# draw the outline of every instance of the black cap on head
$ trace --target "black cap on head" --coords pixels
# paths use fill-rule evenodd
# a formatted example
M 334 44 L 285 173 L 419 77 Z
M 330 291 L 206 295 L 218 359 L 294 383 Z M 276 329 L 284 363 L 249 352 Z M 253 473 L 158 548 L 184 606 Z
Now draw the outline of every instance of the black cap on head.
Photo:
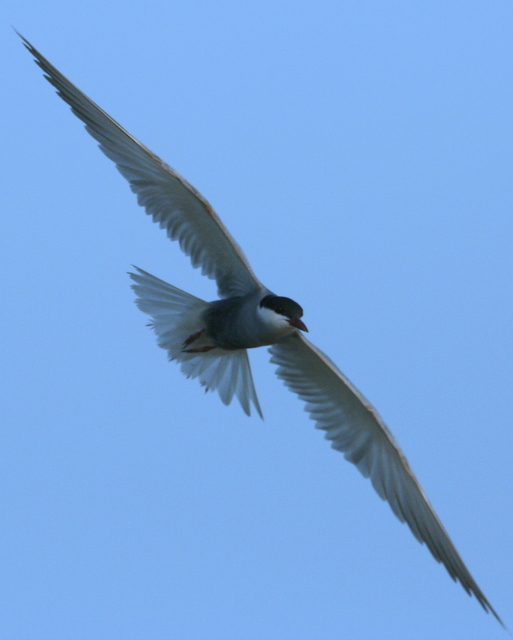
M 268 308 L 285 317 L 291 319 L 303 317 L 303 310 L 301 306 L 290 298 L 272 295 L 267 295 L 260 301 L 260 307 Z

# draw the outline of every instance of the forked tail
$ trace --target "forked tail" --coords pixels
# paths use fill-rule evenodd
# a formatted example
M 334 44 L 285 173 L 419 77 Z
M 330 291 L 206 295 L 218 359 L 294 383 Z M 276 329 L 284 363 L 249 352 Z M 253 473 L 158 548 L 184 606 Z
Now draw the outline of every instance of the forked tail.
M 254 386 L 247 350 L 243 349 L 231 351 L 225 350 L 217 347 L 207 351 L 194 352 L 186 349 L 191 337 L 202 334 L 205 328 L 202 316 L 208 303 L 165 282 L 136 267 L 137 273 L 128 273 L 135 283 L 132 287 L 137 295 L 136 303 L 140 310 L 151 316 L 152 321 L 150 325 L 156 333 L 158 345 L 167 351 L 169 359 L 178 361 L 184 374 L 189 378 L 197 378 L 206 391 L 217 391 L 224 404 L 228 405 L 235 394 L 245 412 L 249 417 L 251 402 L 260 416 L 263 417 Z

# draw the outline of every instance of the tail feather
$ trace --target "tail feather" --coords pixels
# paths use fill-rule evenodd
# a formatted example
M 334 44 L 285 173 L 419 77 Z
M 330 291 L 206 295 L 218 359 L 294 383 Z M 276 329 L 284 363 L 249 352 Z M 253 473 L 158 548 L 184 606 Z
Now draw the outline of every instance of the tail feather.
M 229 405 L 235 394 L 245 412 L 249 417 L 251 402 L 259 415 L 263 418 L 253 381 L 247 350 L 228 351 L 218 348 L 205 352 L 196 353 L 183 351 L 185 341 L 192 335 L 202 329 L 202 315 L 208 303 L 165 282 L 136 267 L 137 273 L 129 273 L 131 279 L 135 282 L 132 286 L 137 296 L 136 303 L 141 310 L 152 317 L 151 325 L 156 334 L 159 346 L 167 351 L 169 359 L 178 361 L 184 374 L 189 378 L 197 378 L 206 391 L 217 391 L 223 403 Z M 202 346 L 201 336 L 193 345 Z

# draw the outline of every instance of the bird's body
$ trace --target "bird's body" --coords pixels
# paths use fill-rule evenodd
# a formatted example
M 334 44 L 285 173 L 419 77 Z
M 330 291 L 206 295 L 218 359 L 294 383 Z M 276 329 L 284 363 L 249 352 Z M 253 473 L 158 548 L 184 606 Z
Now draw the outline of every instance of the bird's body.
M 218 300 L 211 303 L 203 316 L 206 322 L 206 330 L 216 346 L 229 350 L 253 348 L 271 345 L 295 331 L 295 326 L 290 324 L 285 316 L 276 313 L 268 307 L 260 305 L 264 299 L 284 299 L 265 290 L 259 290 L 244 296 L 237 296 Z
M 272 328 L 263 322 L 258 312 L 260 300 L 262 296 L 261 291 L 250 293 L 245 296 L 232 297 L 218 300 L 211 303 L 203 315 L 206 325 L 206 331 L 216 346 L 228 350 L 255 348 L 273 343 L 276 339 Z
M 25 39 L 25 44 L 58 92 L 130 184 L 139 202 L 191 259 L 192 265 L 217 282 L 220 299 L 209 303 L 179 289 L 139 269 L 131 274 L 139 308 L 151 316 L 158 343 L 189 377 L 196 378 L 208 390 L 217 391 L 226 405 L 236 396 L 248 416 L 252 405 L 261 413 L 252 378 L 247 349 L 268 346 L 279 377 L 303 401 L 317 428 L 324 430 L 334 449 L 339 451 L 367 477 L 380 497 L 388 501 L 395 515 L 409 526 L 415 537 L 427 546 L 437 561 L 442 562 L 453 579 L 458 580 L 469 594 L 473 594 L 484 608 L 500 619 L 464 564 L 385 423 L 373 407 L 339 370 L 330 359 L 306 339 L 301 307 L 291 299 L 275 295 L 257 279 L 243 253 L 206 200 L 183 178 L 127 132 L 72 84 Z

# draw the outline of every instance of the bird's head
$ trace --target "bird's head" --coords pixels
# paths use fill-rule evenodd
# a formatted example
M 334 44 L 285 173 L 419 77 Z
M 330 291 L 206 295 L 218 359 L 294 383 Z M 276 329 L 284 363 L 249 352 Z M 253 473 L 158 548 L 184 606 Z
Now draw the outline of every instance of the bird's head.
M 270 324 L 276 326 L 276 328 L 289 326 L 307 332 L 309 331 L 301 319 L 303 315 L 303 310 L 301 306 L 292 299 L 285 297 L 273 295 L 267 295 L 260 301 L 259 308 L 260 315 L 265 318 L 265 321 Z

